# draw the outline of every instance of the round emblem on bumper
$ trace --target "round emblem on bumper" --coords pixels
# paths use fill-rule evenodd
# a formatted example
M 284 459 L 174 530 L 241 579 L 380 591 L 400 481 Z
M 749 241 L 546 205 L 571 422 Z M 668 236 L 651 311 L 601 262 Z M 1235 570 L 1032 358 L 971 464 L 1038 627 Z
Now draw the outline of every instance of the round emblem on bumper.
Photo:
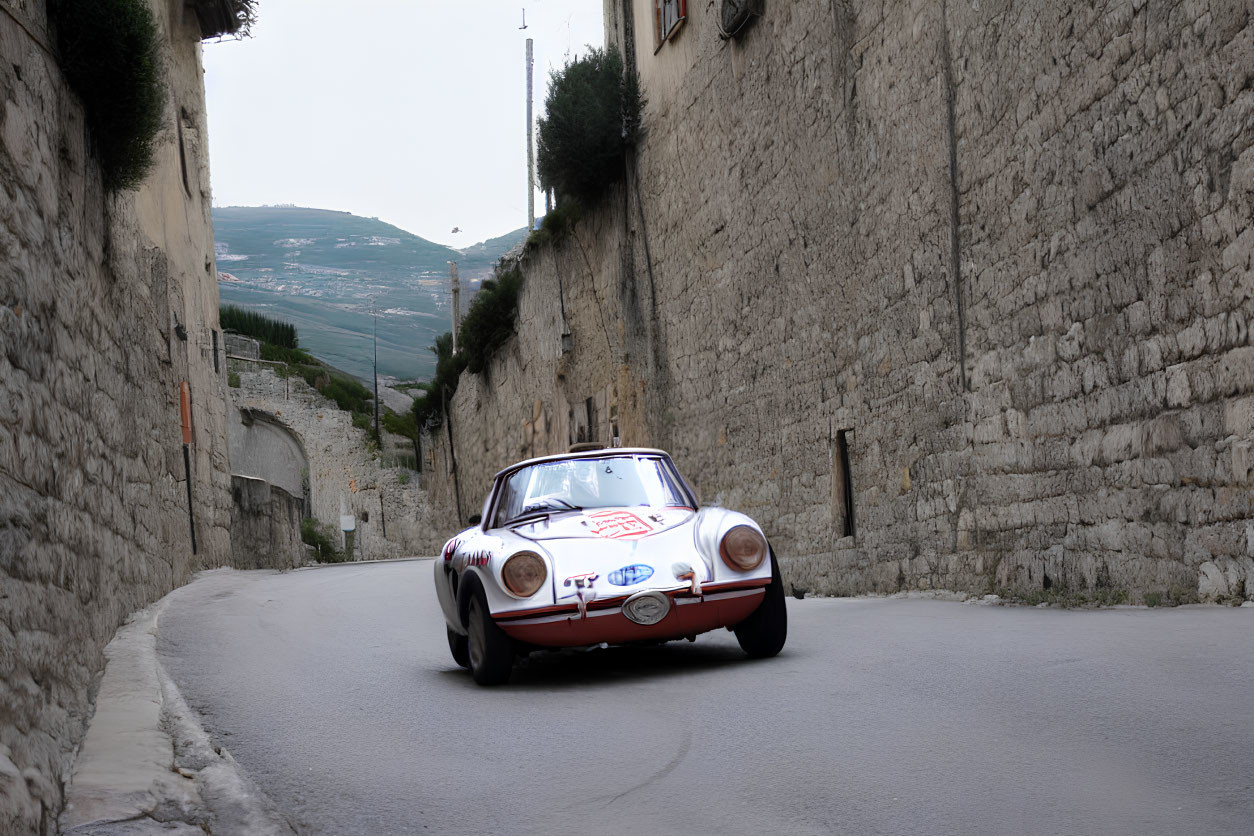
M 622 612 L 630 620 L 641 625 L 648 626 L 660 622 L 668 613 L 670 609 L 670 599 L 663 593 L 656 591 L 641 591 L 629 597 L 622 606 Z

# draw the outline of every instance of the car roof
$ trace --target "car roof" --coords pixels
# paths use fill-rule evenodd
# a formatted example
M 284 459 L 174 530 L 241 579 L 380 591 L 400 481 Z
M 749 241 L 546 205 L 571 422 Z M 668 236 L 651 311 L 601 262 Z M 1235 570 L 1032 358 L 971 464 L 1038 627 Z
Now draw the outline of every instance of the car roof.
M 579 460 L 622 457 L 640 455 L 659 456 L 669 459 L 669 454 L 663 450 L 651 448 L 637 448 L 618 447 L 614 448 L 605 448 L 574 453 L 567 453 L 533 458 L 516 463 L 498 472 L 494 478 L 494 481 L 505 475 L 526 467 L 542 463 L 572 460 Z

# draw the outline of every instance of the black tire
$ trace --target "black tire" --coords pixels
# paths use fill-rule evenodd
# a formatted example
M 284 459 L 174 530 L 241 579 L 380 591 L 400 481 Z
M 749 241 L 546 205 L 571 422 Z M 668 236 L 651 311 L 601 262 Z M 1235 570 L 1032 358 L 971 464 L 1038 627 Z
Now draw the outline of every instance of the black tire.
M 512 641 L 492 620 L 482 589 L 475 589 L 470 597 L 467 617 L 469 667 L 476 683 L 485 686 L 504 684 L 510 678 L 514 660 Z
M 468 636 L 459 634 L 455 632 L 450 628 L 446 627 L 446 629 L 450 652 L 455 662 L 460 666 L 464 668 L 470 668 L 470 661 L 468 643 Z
M 787 616 L 784 590 L 778 564 L 772 551 L 770 557 L 772 565 L 772 579 L 765 592 L 765 597 L 757 609 L 733 629 L 741 648 L 752 658 L 768 658 L 777 655 L 784 646 L 787 636 Z

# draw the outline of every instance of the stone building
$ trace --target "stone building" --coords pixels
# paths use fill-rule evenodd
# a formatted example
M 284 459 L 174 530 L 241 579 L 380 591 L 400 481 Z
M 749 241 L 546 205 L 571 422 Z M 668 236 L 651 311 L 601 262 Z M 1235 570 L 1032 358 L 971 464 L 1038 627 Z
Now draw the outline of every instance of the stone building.
M 230 558 L 231 487 L 226 432 L 225 366 L 218 326 L 218 299 L 211 221 L 200 41 L 231 29 L 234 2 L 150 2 L 159 34 L 161 121 L 151 171 L 136 190 L 108 190 L 83 100 L 69 85 L 46 0 L 0 0 L 0 833 L 50 832 L 62 802 L 63 785 L 89 711 L 89 694 L 104 662 L 102 649 L 124 618 L 182 583 L 197 569 L 224 565 Z
M 840 0 L 686 3 L 681 0 L 605 0 L 607 36 L 638 69 L 646 99 L 644 134 L 620 184 L 586 212 L 565 243 L 527 255 L 518 335 L 483 376 L 463 375 L 452 413 L 462 516 L 475 510 L 494 471 L 520 456 L 555 452 L 580 437 L 668 448 L 705 498 L 751 513 L 765 525 L 790 584 L 826 594 L 940 588 L 1074 601 L 1240 600 L 1254 595 L 1254 459 L 1254 348 L 1248 339 L 1254 306 L 1254 19 L 1245 0 L 1115 4 Z M 447 476 L 432 488 L 454 530 L 454 481 Z M 449 473 L 452 458 L 443 434 L 432 451 L 436 472 Z

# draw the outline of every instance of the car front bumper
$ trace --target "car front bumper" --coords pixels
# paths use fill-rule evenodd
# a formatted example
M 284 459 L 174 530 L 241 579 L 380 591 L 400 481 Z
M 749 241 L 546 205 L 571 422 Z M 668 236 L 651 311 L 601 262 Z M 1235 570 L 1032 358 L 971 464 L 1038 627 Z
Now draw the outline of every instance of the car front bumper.
M 762 602 L 767 579 L 751 584 L 724 585 L 718 588 L 706 587 L 700 595 L 693 595 L 687 589 L 669 592 L 670 608 L 663 618 L 651 625 L 643 625 L 630 620 L 623 612 L 624 598 L 590 602 L 583 614 L 573 605 L 496 617 L 496 624 L 514 640 L 542 647 L 578 647 L 603 643 L 618 644 L 672 640 L 695 635 L 724 627 L 732 627 L 750 615 Z

